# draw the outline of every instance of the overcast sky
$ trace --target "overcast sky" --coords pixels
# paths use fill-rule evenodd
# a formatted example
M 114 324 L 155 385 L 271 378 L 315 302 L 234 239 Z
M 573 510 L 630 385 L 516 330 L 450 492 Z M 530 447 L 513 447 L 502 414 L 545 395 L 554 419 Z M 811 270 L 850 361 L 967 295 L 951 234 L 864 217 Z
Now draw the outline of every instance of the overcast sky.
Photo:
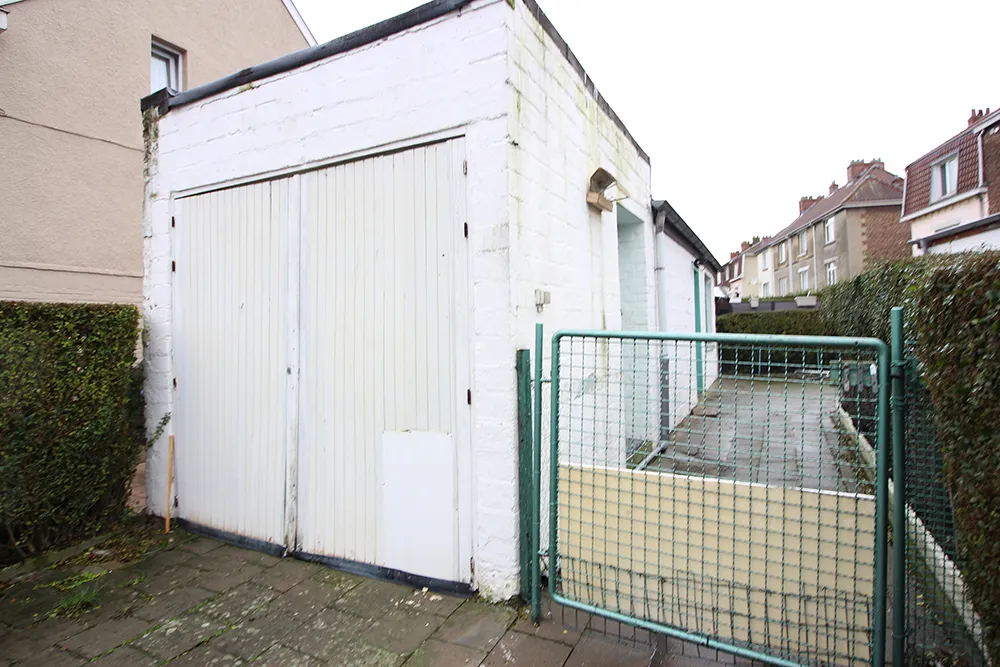
M 1000 107 L 1000 81 L 994 73 L 997 57 L 995 31 L 1000 24 L 1000 0 L 891 0 L 843 1 L 811 0 L 746 2 L 742 0 L 539 0 L 540 4 L 635 138 L 651 157 L 653 197 L 667 198 L 722 262 L 746 238 L 774 233 L 797 217 L 800 196 L 826 194 L 831 181 L 844 182 L 849 161 L 882 157 L 888 170 L 903 176 L 906 165 L 965 127 L 971 108 Z M 296 0 L 296 5 L 318 40 L 325 41 L 415 7 L 420 0 Z

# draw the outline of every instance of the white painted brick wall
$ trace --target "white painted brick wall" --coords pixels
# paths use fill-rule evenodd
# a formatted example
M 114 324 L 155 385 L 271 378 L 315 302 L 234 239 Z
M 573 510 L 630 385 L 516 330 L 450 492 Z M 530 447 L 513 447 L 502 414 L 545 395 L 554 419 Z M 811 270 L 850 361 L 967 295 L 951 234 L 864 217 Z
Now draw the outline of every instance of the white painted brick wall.
M 473 464 L 475 478 L 473 515 L 475 584 L 484 595 L 500 600 L 517 592 L 516 397 L 514 371 L 507 185 L 504 175 L 507 159 L 506 25 L 512 13 L 504 0 L 482 0 L 457 13 L 347 53 L 170 111 L 158 122 L 144 212 L 145 264 L 144 309 L 150 333 L 146 354 L 153 367 L 147 382 L 147 423 L 151 429 L 165 412 L 172 411 L 170 229 L 172 193 L 346 155 L 455 128 L 464 130 L 468 163 L 467 198 L 474 308 Z M 148 491 L 150 511 L 164 513 L 166 437 L 149 452 Z

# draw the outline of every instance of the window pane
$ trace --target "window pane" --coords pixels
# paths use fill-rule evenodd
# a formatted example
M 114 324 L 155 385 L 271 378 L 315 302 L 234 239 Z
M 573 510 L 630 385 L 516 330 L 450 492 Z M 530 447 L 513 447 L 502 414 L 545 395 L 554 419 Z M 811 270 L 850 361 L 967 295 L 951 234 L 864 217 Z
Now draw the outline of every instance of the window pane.
M 957 158 L 953 158 L 945 164 L 945 180 L 946 186 L 943 191 L 947 194 L 954 192 L 957 188 Z
M 164 88 L 171 87 L 171 75 L 170 77 L 172 63 L 167 59 L 157 55 L 153 54 L 150 61 L 150 92 L 156 92 Z

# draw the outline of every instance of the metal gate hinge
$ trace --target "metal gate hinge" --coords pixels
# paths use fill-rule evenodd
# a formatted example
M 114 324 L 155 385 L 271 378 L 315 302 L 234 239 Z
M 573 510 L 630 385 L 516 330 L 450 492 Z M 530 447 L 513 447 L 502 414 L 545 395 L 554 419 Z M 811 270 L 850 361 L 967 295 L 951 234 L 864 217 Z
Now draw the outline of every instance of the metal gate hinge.
M 173 378 L 172 382 L 174 390 L 175 389 L 176 389 L 178 384 L 176 378 Z
M 463 175 L 467 175 L 468 173 L 468 165 L 467 160 L 463 160 Z
M 464 237 L 468 239 L 469 233 L 469 229 L 468 224 L 466 221 L 463 226 L 464 228 Z
M 172 228 L 175 227 L 175 217 L 172 216 L 171 219 L 171 226 Z
M 472 405 L 472 396 L 471 389 L 467 389 L 467 401 L 468 405 Z
M 176 261 L 173 261 L 171 262 L 172 272 L 176 272 Z

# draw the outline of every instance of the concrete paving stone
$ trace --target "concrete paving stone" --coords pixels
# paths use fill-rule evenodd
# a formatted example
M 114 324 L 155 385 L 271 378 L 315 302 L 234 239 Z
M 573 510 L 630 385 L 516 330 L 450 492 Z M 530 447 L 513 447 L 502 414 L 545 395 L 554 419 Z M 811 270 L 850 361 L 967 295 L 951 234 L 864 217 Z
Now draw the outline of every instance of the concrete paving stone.
M 217 593 L 194 586 L 187 586 L 161 595 L 137 605 L 131 613 L 132 616 L 151 621 L 161 621 L 175 617 L 215 597 Z
M 340 592 L 341 594 L 346 592 L 369 580 L 367 578 L 357 575 L 330 568 L 321 568 L 313 577 L 313 579 Z
M 376 620 L 390 610 L 399 608 L 403 601 L 410 597 L 415 589 L 395 583 L 377 580 L 367 580 L 351 590 L 334 603 L 335 607 L 342 610 L 360 617 Z
M 198 585 L 212 591 L 221 592 L 248 581 L 262 572 L 266 569 L 258 565 L 242 564 L 230 569 L 220 569 L 203 573 L 193 581 Z
M 362 639 L 372 645 L 397 653 L 410 653 L 417 649 L 421 643 L 431 636 L 444 621 L 443 617 L 428 613 L 418 613 L 400 610 L 390 610 L 362 635 Z
M 43 588 L 35 589 L 36 583 L 21 583 L 7 591 L 4 598 L 0 600 L 0 624 L 12 627 L 26 627 L 46 618 L 49 614 L 58 604 L 59 600 L 65 593 L 53 588 Z
M 270 604 L 278 595 L 277 591 L 261 587 L 248 582 L 227 591 L 218 597 L 207 602 L 199 608 L 200 612 L 218 619 L 230 625 L 240 621 L 252 619 L 264 615 Z
M 4 637 L 3 652 L 4 658 L 13 661 L 24 660 L 37 654 L 45 649 L 87 629 L 86 625 L 78 622 L 60 619 L 49 619 L 28 628 L 14 630 Z
M 561 667 L 569 656 L 572 648 L 567 645 L 511 631 L 506 634 L 489 654 L 483 663 L 483 667 L 504 667 L 508 666 L 525 667 Z
M 177 549 L 196 555 L 204 555 L 224 545 L 224 543 L 207 537 L 197 536 L 192 540 L 188 540 L 178 546 Z
M 156 596 L 180 588 L 189 584 L 203 573 L 193 568 L 185 566 L 169 566 L 159 572 L 151 573 L 132 587 L 143 593 Z
M 397 667 L 402 664 L 406 656 L 374 646 L 364 642 L 355 640 L 340 646 L 327 662 L 328 665 L 340 667 Z
M 518 617 L 513 629 L 524 634 L 539 638 L 571 645 L 575 645 L 582 635 L 586 623 L 581 627 L 577 627 L 570 614 L 571 628 L 558 621 L 562 614 L 543 613 L 539 625 L 535 626 L 531 620 L 530 609 L 525 609 Z
M 252 663 L 256 667 L 322 667 L 322 662 L 310 656 L 298 652 L 283 646 L 274 646 L 263 654 Z
M 516 612 L 508 607 L 497 606 L 470 600 L 461 605 L 446 621 L 435 635 L 436 639 L 488 652 L 494 647 L 516 618 Z
M 164 569 L 189 563 L 196 556 L 193 553 L 176 548 L 171 548 L 159 551 L 146 557 L 147 559 L 164 568 Z
M 345 644 L 361 634 L 369 627 L 369 622 L 361 618 L 329 608 L 321 612 L 285 639 L 283 644 L 298 651 L 323 660 L 330 658 Z
M 292 630 L 276 628 L 273 624 L 264 622 L 252 622 L 243 624 L 227 631 L 217 638 L 212 640 L 211 644 L 219 650 L 246 660 L 252 660 L 278 643 L 289 634 Z
M 154 658 L 130 646 L 123 646 L 90 663 L 96 667 L 154 667 L 159 663 Z
M 199 614 L 194 614 L 175 619 L 169 620 L 152 632 L 135 641 L 134 646 L 143 650 L 162 660 L 168 660 L 188 651 L 217 633 L 225 629 L 225 625 L 210 617 Z
M 652 646 L 642 646 L 631 643 L 616 642 L 609 638 L 593 634 L 589 629 L 577 644 L 565 663 L 565 667 L 649 667 L 653 658 L 655 650 Z
M 307 579 L 275 599 L 269 606 L 269 613 L 293 614 L 305 619 L 329 607 L 347 591 L 333 587 L 312 579 Z
M 416 611 L 426 612 L 445 617 L 449 616 L 462 604 L 466 601 L 469 597 L 438 593 L 425 588 L 415 590 L 412 595 L 405 599 L 402 605 Z
M 487 652 L 430 639 L 417 649 L 404 664 L 404 667 L 475 667 L 481 664 Z
M 127 618 L 120 620 L 109 620 L 99 624 L 85 631 L 58 642 L 60 646 L 90 659 L 102 655 L 123 644 L 140 636 L 152 627 L 151 622 L 135 618 Z
M 197 559 L 197 562 L 202 563 L 210 569 L 214 569 L 212 564 L 217 563 L 223 564 L 232 559 L 237 559 L 248 565 L 255 565 L 263 567 L 270 567 L 281 561 L 282 559 L 262 552 L 238 547 L 228 544 L 224 545 Z
M 212 647 L 213 642 L 196 647 L 173 660 L 169 663 L 170 667 L 231 667 L 246 664 L 243 660 L 219 651 Z
M 75 667 L 85 664 L 87 661 L 56 647 L 50 647 L 21 662 L 17 663 L 18 667 Z
M 269 568 L 252 580 L 259 585 L 275 589 L 282 592 L 287 591 L 306 579 L 316 574 L 320 567 L 294 558 L 286 558 Z
M 658 638 L 647 630 L 594 615 L 588 627 L 592 634 L 602 635 L 610 639 L 624 643 L 630 643 L 646 645 L 654 645 Z

